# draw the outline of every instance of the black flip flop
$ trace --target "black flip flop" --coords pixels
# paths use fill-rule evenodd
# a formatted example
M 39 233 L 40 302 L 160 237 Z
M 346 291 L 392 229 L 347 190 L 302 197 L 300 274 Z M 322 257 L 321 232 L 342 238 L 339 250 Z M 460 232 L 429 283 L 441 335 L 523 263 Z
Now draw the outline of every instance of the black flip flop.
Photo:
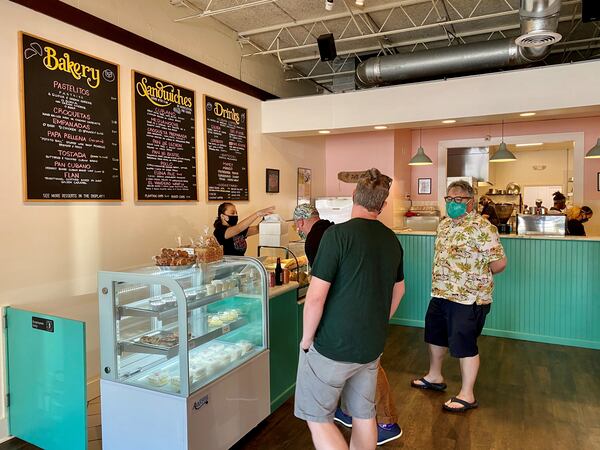
M 451 407 L 444 403 L 442 406 L 445 411 L 454 412 L 464 412 L 468 410 L 477 408 L 479 403 L 475 400 L 472 404 L 464 400 L 460 399 L 456 397 L 451 397 L 450 402 L 458 403 L 462 405 L 464 405 L 463 406 L 459 408 L 455 408 Z
M 415 388 L 420 389 L 438 391 L 444 391 L 447 387 L 448 386 L 444 383 L 433 383 L 428 381 L 424 378 L 419 378 L 421 379 L 417 380 L 424 384 L 418 384 L 413 381 L 411 381 L 411 386 Z

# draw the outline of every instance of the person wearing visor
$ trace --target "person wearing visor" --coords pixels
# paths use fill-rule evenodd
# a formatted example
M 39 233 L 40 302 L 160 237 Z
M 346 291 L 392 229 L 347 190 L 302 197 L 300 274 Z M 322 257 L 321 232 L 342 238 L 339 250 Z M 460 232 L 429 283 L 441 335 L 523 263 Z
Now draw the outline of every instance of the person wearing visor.
M 461 391 L 442 405 L 444 410 L 452 412 L 463 412 L 478 407 L 474 393 L 474 387 L 480 364 L 477 340 L 480 335 L 491 307 L 494 282 L 493 276 L 503 271 L 507 262 L 496 227 L 474 210 L 474 191 L 470 184 L 464 181 L 450 183 L 445 199 L 448 217 L 439 222 L 435 244 L 432 277 L 432 297 L 425 318 L 425 342 L 429 344 L 430 366 L 428 373 L 420 379 L 412 380 L 411 387 L 435 391 L 443 391 L 447 388 L 442 373 L 443 361 L 448 349 L 452 357 L 459 359 L 462 379 Z
M 586 236 L 585 228 L 583 224 L 585 223 L 593 216 L 593 212 L 591 208 L 587 206 L 582 206 L 581 208 L 575 207 L 571 208 L 567 213 L 567 231 L 569 235 L 574 236 Z
M 224 254 L 234 256 L 244 256 L 247 249 L 246 237 L 258 234 L 258 226 L 253 224 L 258 220 L 272 213 L 276 208 L 272 206 L 258 211 L 238 222 L 238 215 L 236 207 L 233 203 L 226 202 L 219 205 L 217 217 L 214 223 L 214 235 L 218 242 L 223 246 Z

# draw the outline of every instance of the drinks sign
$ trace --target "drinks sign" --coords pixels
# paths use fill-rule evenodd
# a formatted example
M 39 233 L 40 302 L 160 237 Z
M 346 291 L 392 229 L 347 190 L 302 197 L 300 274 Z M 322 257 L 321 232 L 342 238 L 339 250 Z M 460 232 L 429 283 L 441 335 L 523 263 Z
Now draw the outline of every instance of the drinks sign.
M 21 38 L 22 94 L 22 116 L 24 131 L 24 179 L 25 199 L 29 201 L 81 201 L 122 200 L 119 140 L 118 65 L 81 53 L 69 48 L 23 33 Z
M 134 71 L 133 77 L 135 128 L 136 168 L 136 191 L 138 200 L 161 201 L 184 200 L 193 201 L 197 200 L 195 129 L 195 92 L 165 81 Z
M 249 200 L 248 173 L 247 128 L 247 110 L 232 104 L 206 96 L 204 100 L 205 112 L 205 132 L 207 167 L 207 195 L 209 201 L 242 201 Z

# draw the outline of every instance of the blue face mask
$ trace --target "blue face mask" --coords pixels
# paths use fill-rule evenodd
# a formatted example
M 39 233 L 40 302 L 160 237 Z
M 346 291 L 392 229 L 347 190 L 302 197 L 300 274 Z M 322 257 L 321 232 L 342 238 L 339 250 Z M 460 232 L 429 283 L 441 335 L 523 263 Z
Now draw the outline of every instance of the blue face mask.
M 446 204 L 446 208 L 448 216 L 453 219 L 456 219 L 467 213 L 467 204 L 465 203 L 456 203 L 453 201 L 451 202 L 447 202 Z

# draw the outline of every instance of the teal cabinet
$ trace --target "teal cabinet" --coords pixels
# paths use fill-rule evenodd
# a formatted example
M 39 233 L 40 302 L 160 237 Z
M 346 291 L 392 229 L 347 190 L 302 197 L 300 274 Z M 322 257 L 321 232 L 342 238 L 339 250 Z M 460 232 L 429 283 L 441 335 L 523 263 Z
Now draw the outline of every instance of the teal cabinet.
M 270 383 L 271 413 L 294 394 L 298 359 L 299 354 L 297 290 L 294 289 L 270 299 L 269 308 L 270 361 Z
M 518 238 L 501 238 L 508 260 L 506 272 L 495 276 L 494 302 L 482 334 L 540 342 L 589 348 L 600 349 L 600 297 L 600 241 L 591 240 Z M 430 298 L 434 235 L 398 235 L 404 249 L 406 294 L 390 323 L 423 327 L 425 314 Z

